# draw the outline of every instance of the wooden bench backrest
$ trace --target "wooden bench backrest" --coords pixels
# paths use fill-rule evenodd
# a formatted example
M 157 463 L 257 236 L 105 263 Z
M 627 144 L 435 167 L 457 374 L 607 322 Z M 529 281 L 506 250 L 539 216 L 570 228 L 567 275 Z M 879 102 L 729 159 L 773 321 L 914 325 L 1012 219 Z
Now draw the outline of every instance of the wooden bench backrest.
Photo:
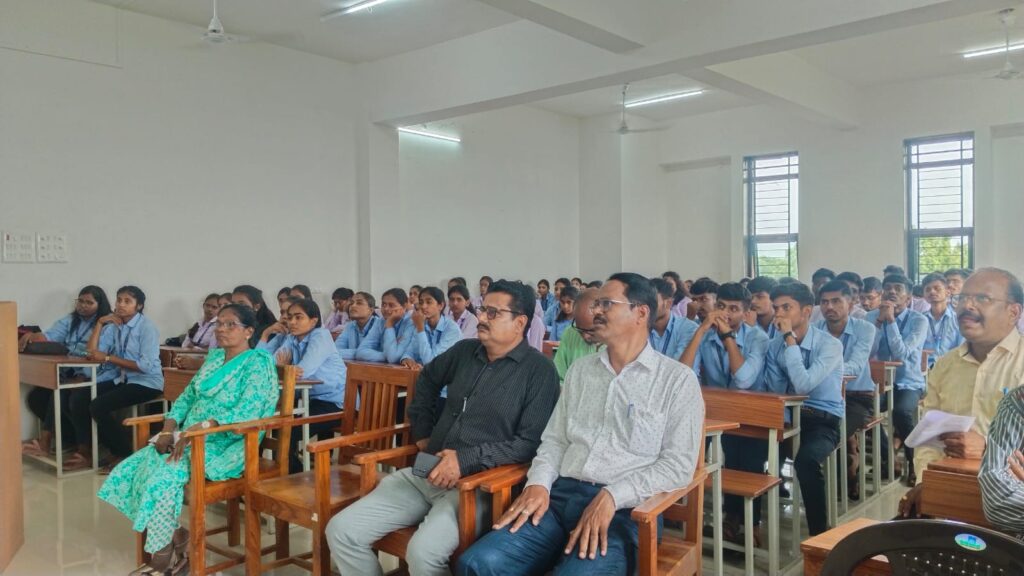
M 408 421 L 407 415 L 399 415 L 399 394 L 405 392 L 405 408 L 409 406 L 413 400 L 415 383 L 420 371 L 403 367 L 372 364 L 350 363 L 347 368 L 347 374 L 341 434 L 347 435 L 357 432 L 367 432 L 395 425 L 399 420 Z M 347 455 L 360 452 L 381 450 L 392 447 L 388 438 L 369 442 L 365 445 L 354 447 L 342 455 L 342 462 L 347 461 Z
M 164 367 L 162 371 L 164 379 L 164 396 L 167 401 L 173 403 L 181 394 L 191 381 L 197 372 L 194 370 L 186 370 Z
M 724 389 L 708 387 L 701 387 L 702 393 L 704 399 L 706 418 L 737 422 L 743 427 L 749 427 L 782 430 L 785 426 L 785 397 L 775 394 Z
M 265 450 L 271 450 L 274 454 L 273 458 L 281 476 L 288 474 L 289 459 L 288 454 L 292 430 L 289 425 L 267 431 L 260 446 L 260 454 Z M 290 416 L 294 413 L 295 399 L 295 390 L 297 379 L 297 367 L 292 365 L 278 366 L 277 370 L 280 386 L 280 392 L 276 414 L 282 416 Z

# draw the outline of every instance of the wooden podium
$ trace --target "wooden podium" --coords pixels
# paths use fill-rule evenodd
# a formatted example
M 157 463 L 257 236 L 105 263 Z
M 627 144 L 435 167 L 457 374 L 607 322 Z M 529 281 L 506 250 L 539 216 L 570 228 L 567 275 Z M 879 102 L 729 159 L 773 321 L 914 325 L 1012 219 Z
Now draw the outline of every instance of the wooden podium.
M 19 371 L 17 344 L 17 308 L 15 302 L 0 302 L 0 573 L 5 571 L 24 540 L 22 482 L 22 467 L 20 441 L 21 437 L 20 426 L 21 421 Z

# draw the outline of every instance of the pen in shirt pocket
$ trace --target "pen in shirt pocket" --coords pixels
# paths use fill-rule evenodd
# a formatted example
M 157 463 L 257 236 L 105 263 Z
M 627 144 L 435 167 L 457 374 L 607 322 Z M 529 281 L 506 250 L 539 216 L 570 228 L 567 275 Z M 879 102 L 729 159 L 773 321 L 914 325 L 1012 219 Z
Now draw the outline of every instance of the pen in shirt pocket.
M 634 405 L 631 401 L 628 405 L 627 412 L 627 418 L 631 418 L 634 406 Z

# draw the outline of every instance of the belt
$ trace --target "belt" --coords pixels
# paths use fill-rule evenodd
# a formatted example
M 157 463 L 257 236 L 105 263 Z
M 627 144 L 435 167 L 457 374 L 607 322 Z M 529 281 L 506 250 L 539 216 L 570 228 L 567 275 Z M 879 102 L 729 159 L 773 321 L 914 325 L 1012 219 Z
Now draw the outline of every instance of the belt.
M 846 393 L 847 396 L 852 396 L 865 397 L 872 398 L 876 396 L 876 392 L 870 391 L 853 391 L 847 390 Z

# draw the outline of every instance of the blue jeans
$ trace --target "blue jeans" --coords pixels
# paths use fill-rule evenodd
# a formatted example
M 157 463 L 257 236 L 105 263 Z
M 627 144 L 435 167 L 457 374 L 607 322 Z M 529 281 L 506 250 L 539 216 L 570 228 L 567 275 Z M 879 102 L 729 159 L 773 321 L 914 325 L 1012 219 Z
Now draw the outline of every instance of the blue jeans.
M 616 512 L 608 528 L 608 554 L 602 557 L 599 552 L 595 559 L 579 559 L 577 546 L 569 555 L 563 553 L 571 531 L 575 528 L 585 509 L 603 487 L 561 476 L 551 487 L 549 508 L 537 527 L 528 521 L 515 533 L 510 533 L 508 527 L 490 532 L 472 546 L 460 557 L 455 572 L 456 576 L 524 575 L 543 574 L 553 567 L 553 574 L 557 576 L 610 575 L 634 574 L 638 541 L 638 528 L 630 517 L 631 509 L 621 509 Z

